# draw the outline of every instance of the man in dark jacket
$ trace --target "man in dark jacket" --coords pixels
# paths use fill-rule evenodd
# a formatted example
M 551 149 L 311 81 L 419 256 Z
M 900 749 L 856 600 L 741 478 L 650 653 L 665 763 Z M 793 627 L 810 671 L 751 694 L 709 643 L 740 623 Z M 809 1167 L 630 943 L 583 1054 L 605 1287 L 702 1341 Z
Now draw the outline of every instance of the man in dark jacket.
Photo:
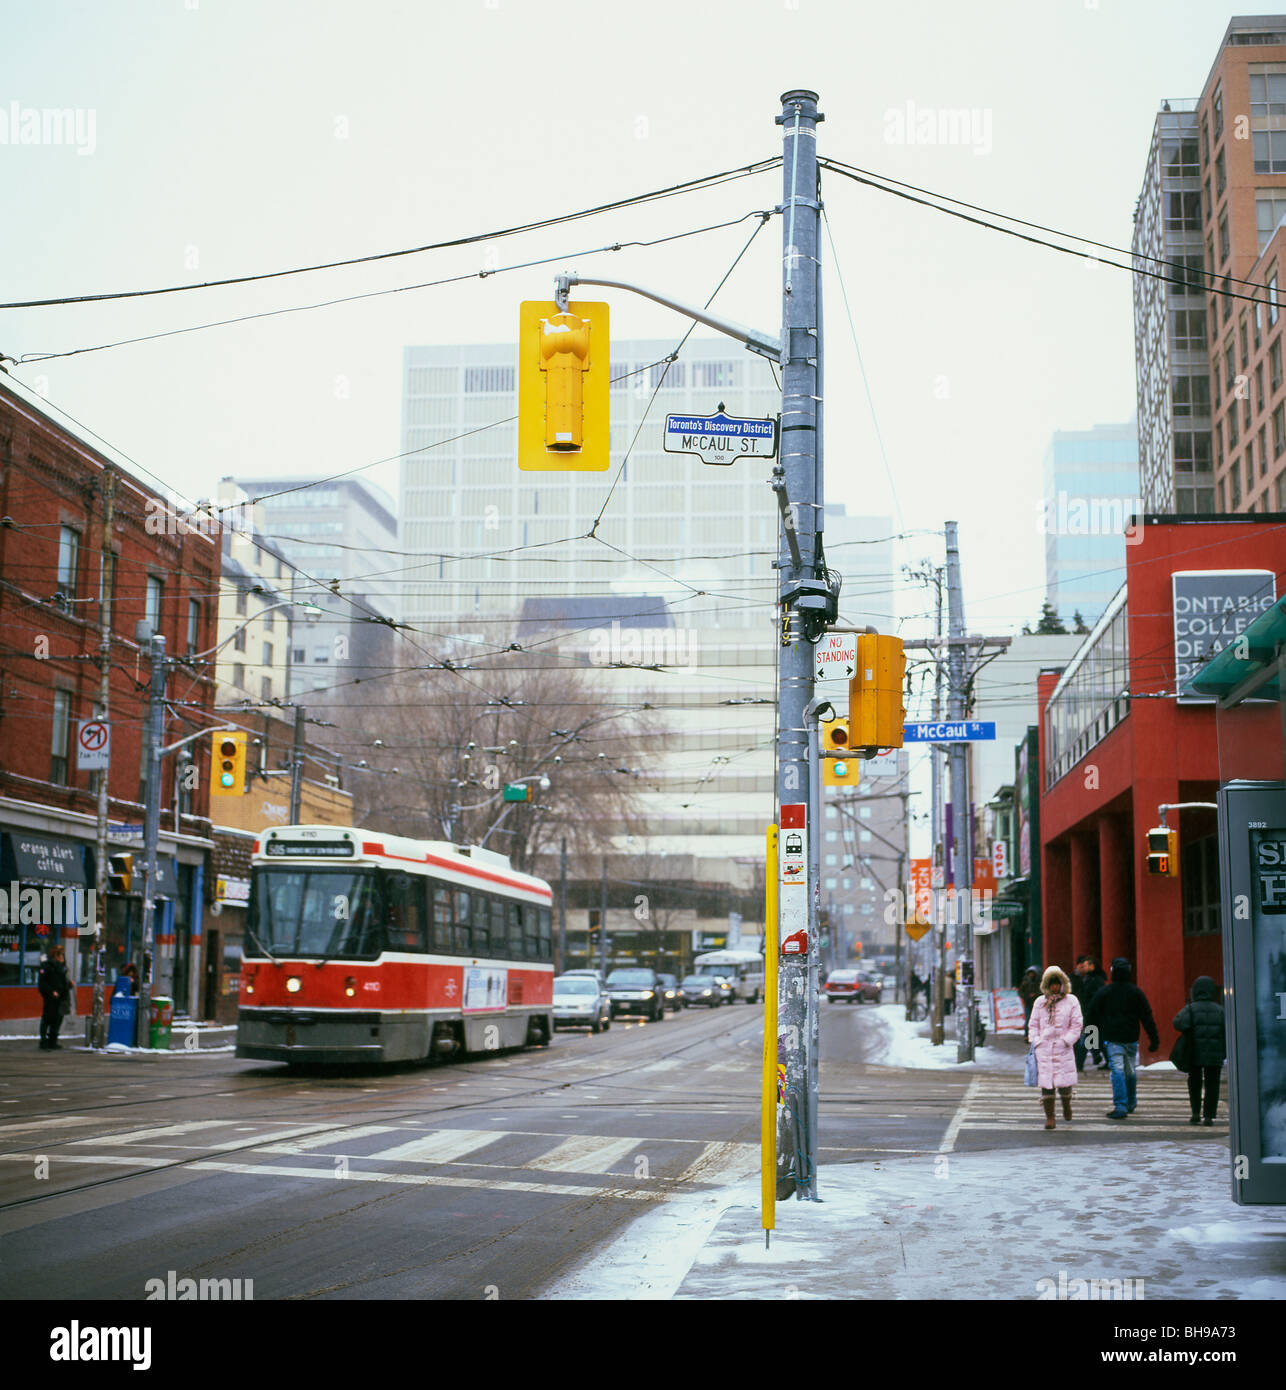
M 1107 982 L 1107 977 L 1100 967 L 1096 956 L 1085 954 L 1078 958 L 1072 979 L 1072 990 L 1081 1005 L 1083 1018 L 1087 1015 L 1089 1006 L 1096 994 Z M 1107 1064 L 1100 1048 L 1088 1048 L 1083 1035 L 1074 1048 L 1078 1071 L 1083 1071 L 1087 1052 L 1092 1052 L 1095 1065 L 1106 1070 Z
M 69 1007 L 71 986 L 65 965 L 63 947 L 55 945 L 50 951 L 39 972 L 38 987 L 43 1003 L 40 1025 L 40 1049 L 45 1050 L 61 1050 L 57 1040 L 63 1016 Z
M 1131 982 L 1132 969 L 1129 961 L 1118 957 L 1112 961 L 1111 981 L 1096 992 L 1086 1015 L 1086 1025 L 1095 1027 L 1100 1044 L 1107 1053 L 1112 1081 L 1114 1108 L 1106 1114 L 1108 1118 L 1122 1120 L 1137 1108 L 1136 1060 L 1140 1025 L 1146 1031 L 1151 1049 L 1155 1052 L 1160 1046 L 1159 1035 L 1148 1000 L 1142 990 Z
M 1024 1039 L 1028 1041 L 1028 1029 L 1031 1013 L 1035 1000 L 1040 997 L 1040 972 L 1037 967 L 1033 966 L 1027 969 L 1017 987 L 1018 992 L 1023 1005 L 1024 1015 Z
M 1192 1046 L 1188 1083 L 1191 1112 L 1190 1123 L 1211 1126 L 1218 1106 L 1222 1065 L 1226 1057 L 1226 1038 L 1224 1009 L 1216 1000 L 1216 987 L 1212 978 L 1203 975 L 1194 981 L 1191 990 L 1191 1000 L 1172 1021 L 1177 1031 L 1190 1033 Z M 1203 1081 L 1204 1085 L 1204 1113 L 1202 1106 Z

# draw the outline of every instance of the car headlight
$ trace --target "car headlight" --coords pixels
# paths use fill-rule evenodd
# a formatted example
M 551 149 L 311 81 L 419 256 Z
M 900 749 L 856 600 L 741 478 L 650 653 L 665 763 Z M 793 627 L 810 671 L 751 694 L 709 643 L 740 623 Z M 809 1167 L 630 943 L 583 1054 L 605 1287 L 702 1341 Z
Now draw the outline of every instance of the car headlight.
M 651 990 L 646 990 L 648 991 L 644 991 L 643 997 L 647 998 L 651 998 L 655 997 L 655 991 Z

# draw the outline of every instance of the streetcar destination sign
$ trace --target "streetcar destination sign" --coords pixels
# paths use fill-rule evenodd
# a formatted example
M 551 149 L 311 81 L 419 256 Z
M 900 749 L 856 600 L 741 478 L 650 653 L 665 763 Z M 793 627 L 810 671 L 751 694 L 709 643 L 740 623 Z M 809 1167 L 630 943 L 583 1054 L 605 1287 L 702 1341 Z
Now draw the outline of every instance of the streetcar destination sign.
M 667 415 L 664 439 L 664 451 L 695 455 L 709 465 L 726 466 L 744 458 L 773 458 L 777 451 L 777 423 L 772 418 L 740 418 L 728 416 L 721 407 L 714 415 Z
M 996 726 L 994 722 L 965 721 L 945 722 L 923 721 L 905 724 L 903 730 L 903 742 L 932 742 L 992 741 L 996 739 Z

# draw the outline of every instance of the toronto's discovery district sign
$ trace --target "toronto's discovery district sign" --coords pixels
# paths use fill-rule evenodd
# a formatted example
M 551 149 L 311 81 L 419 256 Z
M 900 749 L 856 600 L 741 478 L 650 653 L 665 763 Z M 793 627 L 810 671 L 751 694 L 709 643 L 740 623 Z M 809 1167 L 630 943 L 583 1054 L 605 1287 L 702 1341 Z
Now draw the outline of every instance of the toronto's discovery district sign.
M 707 464 L 727 466 L 742 458 L 773 458 L 777 449 L 777 422 L 770 418 L 744 418 L 730 417 L 721 410 L 712 415 L 668 415 L 665 422 L 664 451 L 697 455 Z

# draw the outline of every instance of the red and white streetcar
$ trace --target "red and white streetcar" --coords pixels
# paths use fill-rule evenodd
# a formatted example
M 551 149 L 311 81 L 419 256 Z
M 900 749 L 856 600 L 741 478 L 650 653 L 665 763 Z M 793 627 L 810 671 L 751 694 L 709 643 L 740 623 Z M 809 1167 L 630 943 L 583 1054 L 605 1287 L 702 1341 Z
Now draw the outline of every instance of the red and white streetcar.
M 291 1063 L 390 1062 L 545 1043 L 552 1035 L 551 888 L 545 881 L 513 870 L 505 856 L 484 849 L 404 838 L 350 827 L 286 826 L 264 831 L 254 843 L 239 1003 L 236 1056 Z

